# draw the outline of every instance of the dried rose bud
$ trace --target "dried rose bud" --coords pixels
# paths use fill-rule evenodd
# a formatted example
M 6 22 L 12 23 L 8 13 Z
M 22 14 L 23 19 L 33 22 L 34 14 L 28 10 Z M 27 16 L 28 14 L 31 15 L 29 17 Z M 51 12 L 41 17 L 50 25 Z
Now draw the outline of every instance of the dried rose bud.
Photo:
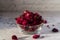
M 58 29 L 54 28 L 53 27 L 52 32 L 58 32 Z
M 34 37 L 32 38 L 36 39 L 40 37 L 40 35 L 36 34 L 32 36 Z
M 22 25 L 27 25 L 27 20 L 23 20 L 22 23 Z
M 18 40 L 17 36 L 15 35 L 13 35 L 12 38 L 12 40 Z

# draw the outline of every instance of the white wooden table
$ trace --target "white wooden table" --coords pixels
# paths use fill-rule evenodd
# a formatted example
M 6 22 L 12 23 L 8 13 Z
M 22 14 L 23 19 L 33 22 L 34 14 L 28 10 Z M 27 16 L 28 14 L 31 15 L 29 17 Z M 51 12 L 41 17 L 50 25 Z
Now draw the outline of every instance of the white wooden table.
M 12 40 L 11 37 L 13 35 L 17 35 L 18 38 L 22 37 L 26 37 L 22 34 L 18 32 L 20 31 L 18 29 L 14 27 L 15 28 L 8 29 L 4 29 L 0 30 L 0 40 Z M 43 38 L 33 39 L 31 34 L 31 36 L 26 35 L 29 36 L 27 38 L 19 39 L 20 40 L 60 40 L 60 33 L 59 32 L 57 33 L 50 33 L 52 32 L 49 33 L 41 34 L 41 36 L 46 36 Z
M 32 38 L 32 35 L 26 38 L 20 39 L 19 40 L 60 40 L 60 32 L 57 33 L 53 33 L 51 32 L 52 28 L 54 28 L 54 27 L 52 27 L 52 25 L 51 24 L 54 24 L 55 25 L 55 28 L 58 28 L 60 30 L 60 17 L 59 17 L 60 15 L 57 15 L 57 14 L 52 14 L 52 16 L 54 15 L 54 17 L 51 17 L 50 13 L 49 14 L 47 13 L 47 15 L 46 15 L 46 13 L 44 12 L 44 15 L 43 15 L 44 18 L 45 16 L 50 16 L 50 17 L 46 17 L 46 18 L 49 21 L 49 23 L 51 23 L 51 24 L 49 24 L 50 25 L 51 29 L 49 29 L 46 26 L 42 27 L 42 30 L 40 31 L 41 32 L 41 36 L 46 36 L 43 38 L 34 39 Z M 6 21 L 2 21 L 2 20 L 0 20 L 0 40 L 13 40 L 11 38 L 12 35 L 17 35 L 18 38 L 20 38 L 20 37 L 24 37 L 29 35 L 23 35 L 23 34 L 19 33 L 19 31 L 18 28 L 16 26 L 13 26 L 11 27 L 11 24 L 8 23 L 8 24 L 2 23 L 2 22 L 6 22 L 7 23 Z M 58 16 L 58 17 L 55 17 L 55 15 Z M 58 14 L 60 14 L 59 12 Z M 6 16 L 8 16 L 7 14 Z M 14 23 L 13 25 L 15 25 Z M 56 19 L 58 19 L 56 20 Z M 54 17 L 55 17 L 55 18 Z M 1 22 L 2 21 L 2 22 Z M 11 23 L 11 22 L 10 22 Z

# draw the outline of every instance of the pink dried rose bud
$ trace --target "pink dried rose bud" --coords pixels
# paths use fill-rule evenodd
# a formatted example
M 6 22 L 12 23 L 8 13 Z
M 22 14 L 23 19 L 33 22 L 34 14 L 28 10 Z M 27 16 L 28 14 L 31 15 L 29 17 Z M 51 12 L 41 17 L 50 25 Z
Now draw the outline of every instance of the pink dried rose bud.
M 34 19 L 38 19 L 39 17 L 39 15 L 38 14 L 34 14 Z

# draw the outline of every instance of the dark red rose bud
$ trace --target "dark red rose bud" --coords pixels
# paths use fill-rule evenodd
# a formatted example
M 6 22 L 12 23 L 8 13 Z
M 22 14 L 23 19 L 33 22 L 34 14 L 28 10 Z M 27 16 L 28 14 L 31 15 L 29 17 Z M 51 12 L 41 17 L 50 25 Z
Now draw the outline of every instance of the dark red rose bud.
M 36 39 L 40 37 L 40 35 L 36 34 L 32 36 L 34 37 L 32 38 Z
M 46 23 L 47 23 L 46 19 L 45 22 Z
M 22 25 L 27 25 L 27 20 L 23 20 L 22 23 Z
M 15 35 L 13 35 L 12 38 L 12 40 L 18 40 L 17 36 Z
M 18 17 L 17 20 L 16 20 L 18 24 L 22 24 L 20 23 L 24 20 L 22 18 Z
M 34 20 L 33 25 L 37 25 L 37 22 L 35 21 Z
M 41 21 L 42 20 L 42 16 L 39 16 L 38 20 Z
M 46 25 L 47 21 L 48 20 L 43 20 L 43 24 L 44 22 Z
M 54 28 L 53 27 L 52 32 L 58 32 L 58 29 Z
M 34 20 L 39 21 L 43 20 L 42 19 L 42 16 L 41 16 L 37 13 L 35 14 L 34 15 Z

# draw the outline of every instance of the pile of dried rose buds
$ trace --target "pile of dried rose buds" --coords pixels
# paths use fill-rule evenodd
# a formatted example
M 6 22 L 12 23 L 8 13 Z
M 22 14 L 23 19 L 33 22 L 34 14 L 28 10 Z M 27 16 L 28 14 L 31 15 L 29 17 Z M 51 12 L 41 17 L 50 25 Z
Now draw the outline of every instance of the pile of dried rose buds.
M 26 30 L 26 29 L 30 30 L 29 29 L 29 27 L 27 26 L 32 26 L 32 28 L 31 27 L 30 29 L 32 29 L 31 31 L 33 31 L 34 30 L 35 32 L 35 25 L 39 25 L 43 23 L 47 23 L 47 21 L 45 20 L 43 20 L 42 16 L 40 14 L 31 12 L 27 10 L 26 9 L 23 13 L 23 14 L 16 18 L 16 20 L 17 24 L 24 25 L 20 27 Z

